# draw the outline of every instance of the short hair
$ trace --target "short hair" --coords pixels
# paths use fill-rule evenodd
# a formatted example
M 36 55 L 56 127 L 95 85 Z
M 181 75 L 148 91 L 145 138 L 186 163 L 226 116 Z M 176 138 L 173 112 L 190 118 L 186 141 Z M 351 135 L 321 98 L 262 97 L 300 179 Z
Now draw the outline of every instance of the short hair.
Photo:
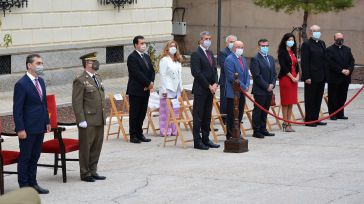
M 206 36 L 211 36 L 210 32 L 208 31 L 203 31 L 200 33 L 200 37 L 202 40 L 203 36 L 208 35 Z
M 260 47 L 260 43 L 269 42 L 266 38 L 261 38 L 262 39 L 259 39 L 258 44 Z
M 235 41 L 237 41 L 237 36 L 233 35 L 228 35 L 225 40 L 225 42 L 228 42 L 229 38 L 234 38 Z
M 320 26 L 316 25 L 312 25 L 310 28 L 311 33 L 315 28 L 318 28 L 320 31 Z
M 135 36 L 133 40 L 133 44 L 135 48 L 135 45 L 139 43 L 139 38 L 140 40 L 145 39 L 143 36 L 139 35 L 137 36 Z
M 38 54 L 31 54 L 27 56 L 26 59 L 26 68 L 28 71 L 28 63 L 33 63 L 34 62 L 34 58 L 40 58 L 42 57 Z

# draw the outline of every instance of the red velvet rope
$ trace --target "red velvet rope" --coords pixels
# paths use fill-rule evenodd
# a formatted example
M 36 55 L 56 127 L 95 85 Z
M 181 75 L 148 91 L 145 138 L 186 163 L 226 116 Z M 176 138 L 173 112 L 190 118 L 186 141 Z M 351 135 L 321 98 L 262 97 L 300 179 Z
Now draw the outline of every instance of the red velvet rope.
M 266 113 L 278 119 L 288 123 L 297 124 L 299 125 L 312 124 L 325 120 L 335 115 L 342 110 L 347 106 L 361 93 L 364 88 L 364 85 L 362 85 L 362 86 L 355 95 L 340 108 L 333 113 L 325 117 L 318 119 L 320 120 L 302 122 L 292 121 L 290 121 L 276 115 L 275 115 L 267 110 L 259 104 L 248 94 L 241 88 L 240 89 L 243 94 L 259 108 Z

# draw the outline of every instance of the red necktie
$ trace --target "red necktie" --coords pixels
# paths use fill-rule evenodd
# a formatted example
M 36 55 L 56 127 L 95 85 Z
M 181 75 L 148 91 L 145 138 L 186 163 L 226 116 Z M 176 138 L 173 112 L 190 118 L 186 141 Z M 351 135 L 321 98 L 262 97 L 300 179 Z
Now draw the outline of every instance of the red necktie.
M 35 79 L 35 85 L 38 93 L 41 101 L 42 101 L 42 93 L 38 80 L 39 79 Z
M 206 49 L 206 54 L 209 62 L 211 66 L 213 66 L 213 62 L 211 57 L 207 51 Z
M 238 58 L 238 59 L 242 68 L 242 71 L 244 71 L 244 65 L 241 57 Z

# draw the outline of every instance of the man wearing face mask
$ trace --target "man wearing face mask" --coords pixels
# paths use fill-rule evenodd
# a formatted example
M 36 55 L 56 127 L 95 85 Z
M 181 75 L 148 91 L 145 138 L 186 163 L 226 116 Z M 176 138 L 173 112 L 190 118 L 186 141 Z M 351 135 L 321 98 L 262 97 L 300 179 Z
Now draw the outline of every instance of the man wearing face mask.
M 95 52 L 80 56 L 84 68 L 84 72 L 81 75 L 77 76 L 73 83 L 72 98 L 72 104 L 78 126 L 79 136 L 79 154 L 80 176 L 82 181 L 89 182 L 95 182 L 95 180 L 105 180 L 106 176 L 100 176 L 97 172 L 97 167 L 103 143 L 104 126 L 106 123 L 105 100 L 104 88 L 101 77 L 97 72 L 99 69 L 99 63 L 97 60 Z
M 234 94 L 233 87 L 234 77 L 235 73 L 238 73 L 238 79 L 240 83 L 240 88 L 246 91 L 248 91 L 250 83 L 250 78 L 248 70 L 247 62 L 243 54 L 244 44 L 240 41 L 235 41 L 233 44 L 232 52 L 226 59 L 224 65 L 225 69 L 226 83 L 226 89 L 225 96 L 227 99 L 227 132 L 226 139 L 228 140 L 233 137 L 234 119 Z M 241 121 L 243 116 L 245 103 L 245 96 L 239 92 L 239 113 L 238 120 Z
M 15 130 L 18 134 L 19 140 L 20 156 L 18 160 L 18 182 L 20 187 L 32 187 L 40 194 L 48 194 L 49 191 L 39 186 L 36 178 L 37 170 L 37 165 L 40 155 L 45 132 L 50 132 L 51 130 L 50 122 L 48 113 L 46 97 L 46 87 L 43 79 L 38 76 L 43 75 L 43 61 L 40 55 L 36 54 L 32 54 L 26 57 L 26 63 L 27 73 L 15 84 L 13 106 L 13 111 L 15 126 Z
M 143 135 L 143 131 L 142 127 L 147 111 L 150 92 L 154 88 L 155 72 L 149 56 L 145 53 L 146 51 L 146 42 L 144 36 L 136 36 L 133 40 L 133 44 L 135 49 L 128 57 L 127 62 L 129 77 L 127 88 L 127 93 L 129 96 L 130 109 L 129 112 L 129 124 L 130 142 L 138 144 L 142 142 L 150 142 L 152 139 L 147 138 Z
M 336 33 L 334 37 L 335 43 L 327 48 L 328 68 L 328 104 L 329 114 L 333 113 L 344 105 L 346 101 L 349 84 L 351 83 L 351 75 L 354 69 L 355 62 L 350 48 L 344 45 L 344 36 L 340 33 Z M 342 119 L 346 120 L 348 117 L 344 115 L 344 109 L 333 116 L 329 119 L 333 120 Z
M 194 78 L 193 87 L 192 91 L 194 95 L 193 108 L 193 126 L 194 148 L 202 150 L 207 150 L 210 148 L 219 148 L 221 145 L 214 144 L 209 138 L 210 131 L 211 113 L 212 109 L 213 95 L 217 91 L 218 85 L 218 79 L 217 70 L 213 53 L 208 49 L 211 45 L 211 35 L 208 31 L 204 31 L 200 33 L 200 38 L 199 45 L 196 51 L 192 53 L 191 58 L 191 72 Z M 200 131 L 203 134 L 201 139 Z
M 219 80 L 220 92 L 220 113 L 222 114 L 226 114 L 227 102 L 227 100 L 225 96 L 225 84 L 226 80 L 224 62 L 225 64 L 225 60 L 232 52 L 233 46 L 235 41 L 237 41 L 237 37 L 234 35 L 230 35 L 226 37 L 226 47 L 221 51 L 220 52 L 218 56 L 218 60 L 220 67 L 220 76 Z M 222 118 L 225 119 L 225 117 Z
M 311 38 L 307 41 L 302 44 L 301 51 L 301 57 L 302 81 L 304 81 L 304 90 L 305 112 L 305 122 L 318 120 L 319 117 L 326 79 L 327 60 L 326 51 L 326 46 L 324 41 L 320 40 L 321 33 L 320 31 L 320 27 L 316 25 L 312 25 L 310 29 Z M 306 124 L 306 126 L 315 127 L 318 125 L 326 125 L 325 121 L 312 124 Z
M 263 38 L 258 41 L 258 46 L 260 51 L 251 59 L 250 69 L 253 79 L 253 84 L 252 93 L 256 102 L 261 105 L 267 110 L 269 110 L 272 98 L 273 92 L 276 82 L 276 75 L 275 62 L 272 56 L 268 55 L 269 51 L 269 41 Z M 266 136 L 274 136 L 274 133 L 269 133 L 266 128 L 267 114 L 255 105 L 253 111 L 252 115 L 253 125 L 253 137 L 260 138 L 262 139 Z

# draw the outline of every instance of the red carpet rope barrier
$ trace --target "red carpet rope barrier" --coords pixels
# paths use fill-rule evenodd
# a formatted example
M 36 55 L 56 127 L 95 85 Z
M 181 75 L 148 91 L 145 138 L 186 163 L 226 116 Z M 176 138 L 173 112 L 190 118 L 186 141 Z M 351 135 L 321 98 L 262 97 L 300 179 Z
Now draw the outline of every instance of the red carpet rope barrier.
M 297 124 L 299 125 L 312 124 L 325 120 L 335 115 L 347 106 L 361 93 L 364 88 L 364 85 L 362 85 L 362 86 L 355 95 L 340 108 L 333 113 L 329 115 L 318 120 L 313 121 L 301 122 L 285 120 L 285 119 L 276 115 L 275 115 L 267 110 L 259 104 L 247 93 L 242 89 L 240 87 L 241 92 L 251 101 L 259 108 L 268 114 L 274 117 L 279 120 L 281 120 L 288 123 Z

